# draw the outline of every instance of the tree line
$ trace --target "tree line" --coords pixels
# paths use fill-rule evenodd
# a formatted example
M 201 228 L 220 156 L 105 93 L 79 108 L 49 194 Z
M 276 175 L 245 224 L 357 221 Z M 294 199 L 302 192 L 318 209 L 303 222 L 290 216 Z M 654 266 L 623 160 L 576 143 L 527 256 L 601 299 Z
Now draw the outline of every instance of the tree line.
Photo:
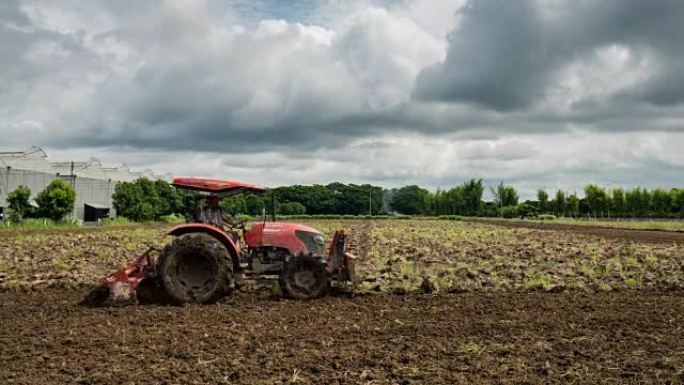
M 276 187 L 262 194 L 245 193 L 223 198 L 220 204 L 226 212 L 235 215 L 259 216 L 265 213 L 270 214 L 272 204 L 278 215 L 323 215 L 327 214 L 344 215 L 380 214 L 391 212 L 387 199 L 387 190 L 378 186 L 335 183 L 324 185 L 313 185 L 309 186 L 297 185 Z M 144 177 L 135 181 L 117 183 L 113 197 L 113 205 L 119 215 L 135 221 L 151 221 L 170 214 L 183 214 L 194 209 L 196 201 L 201 208 L 203 202 L 197 194 L 190 192 L 183 194 L 164 181 L 159 180 L 152 182 Z
M 546 189 L 538 189 L 535 200 L 527 200 L 520 202 L 519 194 L 514 187 L 500 183 L 489 188 L 494 200 L 485 202 L 482 198 L 485 188 L 481 180 L 473 179 L 449 190 L 438 190 L 434 193 L 415 185 L 403 187 L 392 193 L 391 207 L 396 211 L 403 214 L 426 215 L 453 215 L 501 217 L 537 217 L 541 215 L 552 215 L 561 217 L 626 218 L 684 218 L 684 189 L 676 188 L 668 190 L 660 188 L 650 189 L 637 187 L 630 189 L 617 188 L 608 189 L 595 184 L 589 184 L 584 187 L 582 198 L 575 192 L 569 193 L 561 189 L 556 190 L 551 197 Z
M 337 182 L 324 185 L 300 185 L 282 186 L 270 189 L 264 194 L 245 193 L 223 198 L 221 204 L 225 211 L 234 215 L 244 214 L 254 216 L 270 213 L 273 201 L 278 215 L 390 215 L 394 214 L 431 216 L 454 215 L 515 218 L 551 215 L 562 217 L 623 218 L 684 218 L 684 189 L 605 188 L 595 184 L 585 185 L 581 198 L 576 192 L 537 190 L 536 199 L 521 201 L 517 189 L 503 183 L 487 187 L 481 179 L 472 179 L 450 189 L 438 189 L 432 192 L 415 184 L 393 189 L 367 184 L 346 184 Z M 172 214 L 182 215 L 190 210 L 197 200 L 197 196 L 179 191 L 163 180 L 151 181 L 145 177 L 134 181 L 117 183 L 112 199 L 118 215 L 136 221 L 154 221 Z M 7 219 L 18 222 L 23 218 L 48 218 L 58 221 L 73 212 L 76 193 L 70 185 L 60 180 L 55 180 L 35 197 L 35 208 L 29 201 L 31 190 L 22 185 L 8 195 Z M 488 189 L 493 199 L 486 201 L 482 198 Z
M 181 214 L 185 211 L 185 204 L 183 195 L 176 189 L 167 182 L 163 180 L 158 180 L 152 181 L 143 177 L 131 182 L 117 182 L 114 193 L 112 197 L 112 203 L 117 212 L 117 216 L 122 216 L 128 219 L 141 222 L 159 220 L 161 217 L 176 214 Z
M 552 215 L 561 217 L 626 218 L 684 218 L 684 189 L 640 188 L 625 189 L 621 188 L 608 189 L 591 183 L 584 187 L 582 196 L 559 189 L 551 192 L 539 188 L 535 199 L 521 201 L 517 190 L 512 186 L 502 183 L 487 187 L 481 179 L 472 179 L 450 189 L 438 189 L 435 193 L 414 184 L 395 189 L 385 189 L 379 186 L 336 183 L 324 185 L 304 185 L 282 186 L 269 190 L 269 194 L 276 194 L 276 212 L 280 214 L 341 215 L 394 214 L 436 216 L 447 215 L 479 216 L 512 218 L 517 217 L 536 217 L 542 215 Z M 229 212 L 257 215 L 270 207 L 269 198 L 257 195 L 247 195 L 226 199 L 222 203 Z M 483 197 L 486 190 L 490 191 L 492 199 L 486 202 Z

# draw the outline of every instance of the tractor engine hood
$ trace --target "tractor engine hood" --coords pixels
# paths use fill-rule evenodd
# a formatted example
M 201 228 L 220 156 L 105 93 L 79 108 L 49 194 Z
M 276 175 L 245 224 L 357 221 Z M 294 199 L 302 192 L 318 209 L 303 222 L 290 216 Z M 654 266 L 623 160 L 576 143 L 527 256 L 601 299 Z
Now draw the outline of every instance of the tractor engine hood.
M 310 227 L 294 223 L 280 222 L 260 222 L 255 224 L 245 235 L 245 240 L 248 246 L 252 248 L 257 247 L 270 246 L 282 248 L 289 250 L 291 254 L 308 253 L 312 253 L 316 255 L 325 255 L 327 251 L 325 239 L 319 231 Z

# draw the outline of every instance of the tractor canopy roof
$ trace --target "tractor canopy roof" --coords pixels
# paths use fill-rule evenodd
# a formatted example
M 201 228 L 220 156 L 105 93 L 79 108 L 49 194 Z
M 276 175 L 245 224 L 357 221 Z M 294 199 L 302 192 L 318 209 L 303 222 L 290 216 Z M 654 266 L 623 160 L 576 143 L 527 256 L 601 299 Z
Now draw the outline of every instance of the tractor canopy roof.
M 173 180 L 172 185 L 177 188 L 197 191 L 220 195 L 229 195 L 233 193 L 241 192 L 245 191 L 258 192 L 266 191 L 266 188 L 260 186 L 234 181 L 217 179 L 213 179 L 193 177 L 178 177 Z

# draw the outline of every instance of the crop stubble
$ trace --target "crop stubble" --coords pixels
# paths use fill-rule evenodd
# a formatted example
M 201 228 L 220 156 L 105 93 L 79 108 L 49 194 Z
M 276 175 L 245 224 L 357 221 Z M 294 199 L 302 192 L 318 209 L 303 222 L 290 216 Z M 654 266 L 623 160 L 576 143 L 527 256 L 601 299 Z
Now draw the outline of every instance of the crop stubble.
M 100 231 L 35 232 L 0 238 L 0 323 L 0 383 L 364 383 L 454 383 L 465 382 L 510 383 L 684 383 L 684 298 L 681 288 L 684 259 L 683 246 L 674 242 L 643 243 L 576 232 L 501 227 L 461 222 L 404 220 L 400 221 L 308 221 L 329 235 L 338 226 L 350 230 L 352 251 L 360 255 L 360 271 L 366 278 L 357 292 L 420 293 L 425 276 L 430 278 L 438 292 L 462 293 L 457 295 L 370 295 L 330 297 L 314 301 L 293 301 L 239 294 L 208 306 L 157 306 L 102 309 L 75 307 L 83 288 L 150 245 L 163 245 L 165 228 L 116 229 Z

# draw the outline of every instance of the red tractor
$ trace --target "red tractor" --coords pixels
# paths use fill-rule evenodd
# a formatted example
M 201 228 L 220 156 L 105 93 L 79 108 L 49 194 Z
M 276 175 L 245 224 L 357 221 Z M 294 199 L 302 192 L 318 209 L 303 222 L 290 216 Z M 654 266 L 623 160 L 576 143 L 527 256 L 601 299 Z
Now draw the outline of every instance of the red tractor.
M 113 305 L 150 302 L 161 299 L 175 303 L 208 303 L 226 295 L 250 279 L 277 279 L 282 292 L 289 297 L 301 299 L 315 298 L 324 294 L 330 286 L 355 284 L 354 264 L 356 258 L 345 250 L 346 236 L 342 230 L 336 231 L 331 242 L 327 246 L 324 236 L 315 229 L 299 224 L 275 221 L 275 215 L 267 222 L 265 214 L 263 220 L 254 224 L 249 228 L 241 221 L 225 221 L 224 226 L 205 223 L 188 223 L 174 227 L 168 234 L 175 238 L 161 251 L 150 249 L 126 267 L 105 278 L 101 284 L 88 293 L 83 303 L 91 305 Z M 190 222 L 202 221 L 197 213 L 197 200 L 206 197 L 224 197 L 245 192 L 261 193 L 267 190 L 259 186 L 224 180 L 192 178 L 174 178 L 173 185 L 195 199 L 195 211 L 188 216 Z M 245 246 L 241 247 L 238 230 L 242 230 Z M 158 251 L 158 258 L 153 258 L 154 251 Z

